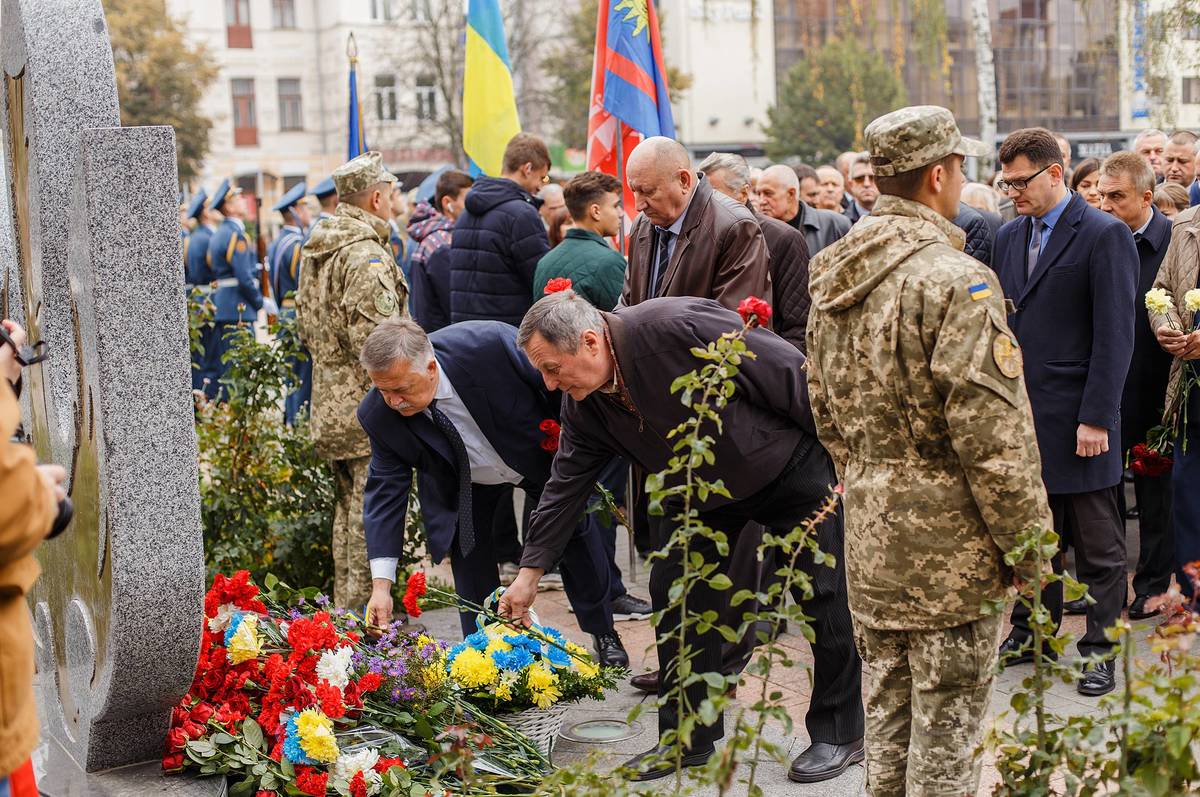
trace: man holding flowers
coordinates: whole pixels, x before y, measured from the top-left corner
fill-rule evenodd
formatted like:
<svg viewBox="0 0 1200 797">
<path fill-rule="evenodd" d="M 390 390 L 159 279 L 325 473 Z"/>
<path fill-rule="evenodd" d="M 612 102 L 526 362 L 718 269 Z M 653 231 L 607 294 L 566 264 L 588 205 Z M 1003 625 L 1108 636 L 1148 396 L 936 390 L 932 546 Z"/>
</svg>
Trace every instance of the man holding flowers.
<svg viewBox="0 0 1200 797">
<path fill-rule="evenodd" d="M 1191 580 L 1183 575 L 1181 567 L 1200 558 L 1200 481 L 1200 392 L 1190 391 L 1197 378 L 1197 362 L 1200 358 L 1200 333 L 1196 322 L 1200 308 L 1200 212 L 1195 206 L 1181 213 L 1174 221 L 1171 241 L 1151 291 L 1144 298 L 1158 343 L 1173 359 L 1166 393 L 1164 423 L 1173 439 L 1174 464 L 1171 477 L 1173 494 L 1172 521 L 1175 534 L 1176 579 L 1185 595 L 1191 595 Z"/>
</svg>

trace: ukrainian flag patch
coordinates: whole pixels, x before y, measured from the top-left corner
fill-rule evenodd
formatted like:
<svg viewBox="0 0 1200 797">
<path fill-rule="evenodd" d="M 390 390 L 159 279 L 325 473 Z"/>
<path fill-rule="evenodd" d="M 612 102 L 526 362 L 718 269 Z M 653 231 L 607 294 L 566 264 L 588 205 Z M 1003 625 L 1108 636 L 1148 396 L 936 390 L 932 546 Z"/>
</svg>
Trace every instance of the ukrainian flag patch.
<svg viewBox="0 0 1200 797">
<path fill-rule="evenodd" d="M 968 287 L 968 292 L 972 300 L 981 300 L 989 297 L 993 295 L 991 290 L 985 281 Z"/>
</svg>

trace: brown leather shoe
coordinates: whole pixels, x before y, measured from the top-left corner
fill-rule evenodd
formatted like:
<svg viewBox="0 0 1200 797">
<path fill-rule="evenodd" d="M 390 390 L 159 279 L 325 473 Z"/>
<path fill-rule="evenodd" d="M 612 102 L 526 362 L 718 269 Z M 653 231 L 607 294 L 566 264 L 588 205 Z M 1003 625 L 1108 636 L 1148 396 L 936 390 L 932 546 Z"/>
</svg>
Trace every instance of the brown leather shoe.
<svg viewBox="0 0 1200 797">
<path fill-rule="evenodd" d="M 654 694 L 658 693 L 660 677 L 658 670 L 634 676 L 630 679 L 630 683 L 634 688 L 647 693 Z"/>
</svg>

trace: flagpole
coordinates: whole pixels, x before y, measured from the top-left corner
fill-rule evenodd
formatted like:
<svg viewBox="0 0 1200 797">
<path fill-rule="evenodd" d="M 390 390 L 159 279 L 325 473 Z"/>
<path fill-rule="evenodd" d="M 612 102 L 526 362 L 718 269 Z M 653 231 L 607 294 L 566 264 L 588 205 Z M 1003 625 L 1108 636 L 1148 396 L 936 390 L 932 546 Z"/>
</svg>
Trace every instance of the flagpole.
<svg viewBox="0 0 1200 797">
<path fill-rule="evenodd" d="M 625 195 L 625 183 L 623 149 L 623 123 L 618 117 L 616 136 L 617 178 L 620 184 L 619 189 L 619 194 L 621 205 L 621 221 L 619 229 L 619 247 L 621 254 L 627 256 L 625 226 L 627 219 L 624 203 Z"/>
</svg>

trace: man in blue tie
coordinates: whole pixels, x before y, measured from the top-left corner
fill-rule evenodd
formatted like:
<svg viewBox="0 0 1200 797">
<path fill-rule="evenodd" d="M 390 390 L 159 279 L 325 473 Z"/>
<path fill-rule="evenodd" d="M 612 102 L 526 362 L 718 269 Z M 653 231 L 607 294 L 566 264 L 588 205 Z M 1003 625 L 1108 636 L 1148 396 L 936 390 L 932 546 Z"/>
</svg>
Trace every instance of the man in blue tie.
<svg viewBox="0 0 1200 797">
<path fill-rule="evenodd" d="M 209 206 L 211 210 L 223 215 L 224 219 L 211 238 L 208 251 L 208 261 L 213 273 L 215 289 L 213 293 L 214 313 L 214 351 L 210 366 L 213 370 L 213 383 L 219 383 L 225 372 L 225 366 L 222 360 L 238 327 L 243 324 L 253 324 L 264 301 L 257 279 L 257 263 L 254 249 L 245 230 L 245 204 L 240 189 L 225 178 L 214 194 Z M 221 386 L 217 394 L 223 398 L 227 391 Z"/>
<path fill-rule="evenodd" d="M 359 359 L 374 386 L 359 405 L 356 417 L 370 440 L 371 454 L 364 498 L 363 518 L 373 585 L 367 619 L 377 626 L 391 622 L 391 588 L 402 551 L 405 516 L 415 468 L 431 558 L 436 562 L 449 555 L 457 594 L 480 604 L 500 585 L 493 531 L 494 516 L 502 501 L 511 501 L 511 487 L 519 486 L 535 504 L 549 476 L 558 437 L 551 445 L 548 421 L 557 424 L 562 400 L 558 391 L 550 391 L 516 344 L 517 328 L 497 321 L 464 321 L 427 335 L 416 323 L 406 319 L 381 322 L 366 339 Z M 572 520 L 574 531 L 561 559 L 564 586 L 581 628 L 594 636 L 599 661 L 606 665 L 628 666 L 628 656 L 614 627 L 610 599 L 610 566 L 594 514 Z M 476 630 L 474 615 L 461 614 L 464 635 Z"/>
<path fill-rule="evenodd" d="M 283 216 L 284 226 L 268 248 L 267 263 L 270 270 L 271 289 L 279 304 L 281 319 L 295 319 L 295 293 L 298 287 L 301 252 L 311 220 L 311 211 L 304 201 L 307 191 L 306 185 L 302 180 L 285 194 L 273 208 Z M 306 351 L 305 357 L 291 361 L 297 387 L 285 398 L 285 421 L 289 426 L 293 425 L 297 412 L 310 403 L 312 386 L 312 360 Z"/>
<path fill-rule="evenodd" d="M 1064 185 L 1062 153 L 1051 131 L 1031 127 L 1011 133 L 998 152 L 1003 171 L 996 187 L 1012 198 L 1020 218 L 1006 224 L 997 235 L 994 264 L 1009 304 L 1009 323 L 1023 351 L 1025 376 L 1042 462 L 1042 472 L 1057 533 L 1074 552 L 1077 575 L 1096 602 L 1087 609 L 1087 632 L 1077 644 L 1082 655 L 1110 656 L 1113 646 L 1104 631 L 1119 618 L 1127 597 L 1125 532 L 1116 497 L 1122 474 L 1120 404 L 1134 345 L 1135 298 L 1139 258 L 1131 231 L 1124 222 L 1094 208 Z M 1012 614 L 1013 629 L 999 651 L 1012 664 L 1031 661 L 1029 614 L 1020 604 Z M 1102 695 L 1115 688 L 1112 659 L 1089 668 L 1076 688 L 1083 695 Z M 1056 624 L 1061 620 L 1063 597 L 1061 583 L 1049 586 L 1044 599 Z M 1054 563 L 1060 573 L 1063 565 L 1061 553 Z"/>
</svg>

